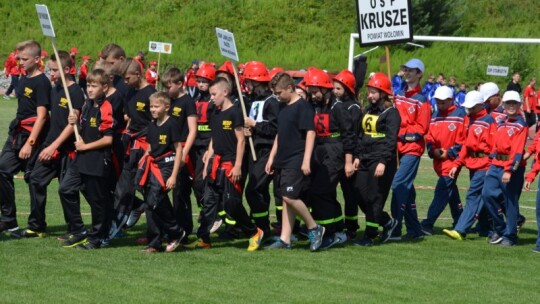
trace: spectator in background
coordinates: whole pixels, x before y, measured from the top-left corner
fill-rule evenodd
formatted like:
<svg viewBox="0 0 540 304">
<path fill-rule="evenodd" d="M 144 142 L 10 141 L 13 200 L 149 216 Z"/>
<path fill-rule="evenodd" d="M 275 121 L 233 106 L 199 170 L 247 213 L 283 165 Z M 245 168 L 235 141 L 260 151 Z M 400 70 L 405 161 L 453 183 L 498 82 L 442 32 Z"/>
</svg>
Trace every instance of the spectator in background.
<svg viewBox="0 0 540 304">
<path fill-rule="evenodd" d="M 466 84 L 463 82 L 461 82 L 459 86 L 459 90 L 458 91 L 455 95 L 454 102 L 456 106 L 461 107 L 463 105 L 467 91 L 466 93 Z"/>
<path fill-rule="evenodd" d="M 424 84 L 423 88 L 421 93 L 429 100 L 433 94 L 433 93 L 435 90 L 435 78 L 433 74 L 429 74 L 428 78 Z"/>
<path fill-rule="evenodd" d="M 70 75 L 73 75 L 73 79 L 77 78 L 76 77 L 77 72 L 76 61 L 76 55 L 79 54 L 79 53 L 76 47 L 72 47 L 70 51 L 70 55 L 73 64 L 69 72 Z"/>
<path fill-rule="evenodd" d="M 521 78 L 519 72 L 514 72 L 512 75 L 512 79 L 507 86 L 507 91 L 515 91 L 519 93 L 520 94 L 522 93 L 522 89 L 520 84 L 519 82 Z"/>
<path fill-rule="evenodd" d="M 406 83 L 403 79 L 404 72 L 403 69 L 399 68 L 401 69 L 392 77 L 392 86 L 394 94 L 405 89 L 406 85 Z"/>
<path fill-rule="evenodd" d="M 145 60 L 145 56 L 143 51 L 141 50 L 139 50 L 136 54 L 136 55 L 133 59 L 138 62 L 139 62 L 140 65 L 144 67 L 145 65 L 146 67 Z"/>
<path fill-rule="evenodd" d="M 529 127 L 533 126 L 536 122 L 536 112 L 540 112 L 540 109 L 536 110 L 537 100 L 535 85 L 536 83 L 536 78 L 532 77 L 529 82 L 524 91 L 523 95 L 523 99 L 524 103 L 523 108 L 525 111 L 525 115 L 527 126 Z"/>
<path fill-rule="evenodd" d="M 157 82 L 158 78 L 158 74 L 156 68 L 157 64 L 156 61 L 152 60 L 149 64 L 149 68 L 147 69 L 145 74 L 146 80 L 151 86 L 156 87 Z"/>
<path fill-rule="evenodd" d="M 82 56 L 83 62 L 80 67 L 79 72 L 79 81 L 78 83 L 81 88 L 86 96 L 88 96 L 87 91 L 87 78 L 89 67 L 88 65 L 91 58 L 87 55 Z"/>
<path fill-rule="evenodd" d="M 184 86 L 187 90 L 190 96 L 193 97 L 197 94 L 197 86 L 196 75 L 197 71 L 199 68 L 199 61 L 195 59 L 195 60 L 192 61 L 192 65 L 190 69 L 186 72 Z"/>
<path fill-rule="evenodd" d="M 17 87 L 20 73 L 21 72 L 18 64 L 17 55 L 17 50 L 15 50 L 11 53 L 10 53 L 4 64 L 4 73 L 6 78 L 11 76 L 11 80 L 10 84 L 3 97 L 4 99 L 9 100 L 11 94 L 14 90 Z"/>
<path fill-rule="evenodd" d="M 447 85 L 452 91 L 454 95 L 454 98 L 457 92 L 456 91 L 456 78 L 454 76 L 450 76 L 449 79 L 449 81 Z"/>
</svg>

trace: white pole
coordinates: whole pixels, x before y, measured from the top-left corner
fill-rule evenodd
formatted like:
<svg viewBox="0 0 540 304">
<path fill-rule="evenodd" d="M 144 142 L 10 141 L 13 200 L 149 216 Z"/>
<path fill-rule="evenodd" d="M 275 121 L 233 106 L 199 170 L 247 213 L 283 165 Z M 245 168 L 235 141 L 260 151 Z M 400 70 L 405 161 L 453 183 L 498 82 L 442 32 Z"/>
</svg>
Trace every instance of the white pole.
<svg viewBox="0 0 540 304">
<path fill-rule="evenodd" d="M 351 33 L 350 38 L 349 50 L 348 69 L 349 71 L 353 72 L 353 62 L 355 43 L 355 37 L 352 36 L 355 35 Z M 358 37 L 358 34 L 357 35 Z"/>
</svg>

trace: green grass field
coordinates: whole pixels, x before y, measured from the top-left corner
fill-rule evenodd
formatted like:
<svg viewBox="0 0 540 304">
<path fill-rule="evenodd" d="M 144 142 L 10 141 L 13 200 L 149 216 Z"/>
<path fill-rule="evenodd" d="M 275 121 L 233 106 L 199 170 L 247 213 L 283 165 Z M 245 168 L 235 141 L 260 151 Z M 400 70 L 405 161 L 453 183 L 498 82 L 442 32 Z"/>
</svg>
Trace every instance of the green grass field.
<svg viewBox="0 0 540 304">
<path fill-rule="evenodd" d="M 56 192 L 58 183 L 54 180 L 50 186 L 47 212 L 50 236 L 44 239 L 14 240 L 5 235 L 0 236 L 0 303 L 120 303 L 135 302 L 228 303 L 484 303 L 535 303 L 540 295 L 536 270 L 540 268 L 540 255 L 530 253 L 536 239 L 536 224 L 534 220 L 535 192 L 524 192 L 521 198 L 522 212 L 529 220 L 520 236 L 520 246 L 504 248 L 487 244 L 484 238 L 475 237 L 461 242 L 453 241 L 440 234 L 440 230 L 451 225 L 450 215 L 446 211 L 436 225 L 437 234 L 418 242 L 391 243 L 369 248 L 360 248 L 352 245 L 314 253 L 309 252 L 306 241 L 301 241 L 290 251 L 261 251 L 250 253 L 246 252 L 247 240 L 228 242 L 215 241 L 213 249 L 202 251 L 181 251 L 169 254 L 141 254 L 142 246 L 135 245 L 135 239 L 145 233 L 144 220 L 129 231 L 126 238 L 114 241 L 110 248 L 92 251 L 62 248 L 55 237 L 65 232 L 62 212 Z M 25 227 L 29 210 L 28 189 L 22 180 L 16 179 L 16 190 L 19 225 Z M 0 134 L 3 141 L 9 120 L 13 117 L 16 103 L 12 100 L 0 103 Z M 420 186 L 434 186 L 436 179 L 428 159 L 423 159 L 416 184 Z M 428 189 L 418 189 L 419 214 L 423 217 L 434 192 Z M 90 223 L 88 205 L 83 201 L 84 221 Z M 460 187 L 466 187 L 466 175 L 461 176 Z M 366 224 L 362 217 L 360 225 Z"/>
</svg>

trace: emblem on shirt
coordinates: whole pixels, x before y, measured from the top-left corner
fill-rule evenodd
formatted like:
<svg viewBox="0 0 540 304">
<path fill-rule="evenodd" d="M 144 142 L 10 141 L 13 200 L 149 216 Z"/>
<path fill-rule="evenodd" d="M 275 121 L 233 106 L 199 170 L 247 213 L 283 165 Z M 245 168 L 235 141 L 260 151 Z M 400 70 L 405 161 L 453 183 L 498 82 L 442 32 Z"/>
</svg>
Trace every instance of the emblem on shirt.
<svg viewBox="0 0 540 304">
<path fill-rule="evenodd" d="M 95 117 L 91 117 L 89 123 L 90 127 L 97 127 L 97 121 Z"/>
<path fill-rule="evenodd" d="M 182 109 L 178 107 L 174 107 L 172 113 L 173 116 L 180 116 L 180 114 L 182 110 Z"/>
<path fill-rule="evenodd" d="M 452 132 L 457 129 L 456 128 L 456 127 L 454 123 L 450 123 L 452 124 L 448 125 L 448 129 Z"/>
<path fill-rule="evenodd" d="M 161 135 L 160 133 L 159 137 L 159 141 L 158 144 L 163 145 L 165 145 L 167 140 L 167 135 Z"/>
<path fill-rule="evenodd" d="M 28 98 L 31 98 L 31 93 L 32 95 L 33 91 L 31 88 L 25 87 L 24 90 L 24 96 Z"/>
<path fill-rule="evenodd" d="M 59 106 L 65 108 L 67 108 L 68 102 L 68 100 L 66 98 L 62 97 L 59 102 Z"/>
<path fill-rule="evenodd" d="M 511 137 L 515 133 L 513 128 L 511 128 L 507 130 L 508 137 L 509 135 Z"/>
<path fill-rule="evenodd" d="M 223 130 L 232 130 L 232 121 L 228 120 L 224 120 L 222 124 Z"/>
<path fill-rule="evenodd" d="M 136 102 L 136 110 L 139 111 L 143 111 L 144 113 L 145 109 L 145 103 L 143 102 L 138 102 L 140 101 Z"/>
<path fill-rule="evenodd" d="M 294 190 L 295 189 L 291 186 L 288 186 L 286 189 L 287 192 L 293 192 Z"/>
<path fill-rule="evenodd" d="M 411 114 L 415 112 L 415 107 L 414 106 L 410 106 L 408 109 L 408 112 Z"/>
<path fill-rule="evenodd" d="M 483 131 L 482 128 L 478 127 L 474 129 L 474 133 L 477 135 L 480 135 L 482 132 Z"/>
</svg>

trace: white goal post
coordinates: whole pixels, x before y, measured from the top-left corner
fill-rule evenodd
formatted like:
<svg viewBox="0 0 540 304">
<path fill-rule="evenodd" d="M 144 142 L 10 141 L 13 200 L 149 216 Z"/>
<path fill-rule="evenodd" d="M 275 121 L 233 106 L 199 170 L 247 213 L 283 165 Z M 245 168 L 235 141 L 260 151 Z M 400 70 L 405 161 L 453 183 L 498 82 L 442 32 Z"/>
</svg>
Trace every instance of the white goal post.
<svg viewBox="0 0 540 304">
<path fill-rule="evenodd" d="M 497 38 L 475 37 L 461 37 L 439 36 L 419 36 L 413 35 L 413 41 L 434 41 L 449 42 L 488 43 L 504 43 L 527 44 L 540 44 L 540 39 L 518 38 Z M 358 33 L 351 33 L 350 36 L 349 53 L 348 64 L 348 68 L 351 72 L 353 70 L 354 50 L 355 50 L 356 40 L 360 38 Z"/>
</svg>

